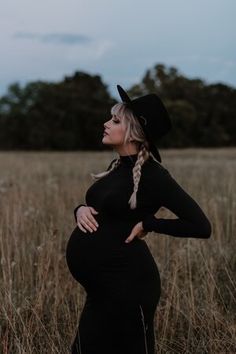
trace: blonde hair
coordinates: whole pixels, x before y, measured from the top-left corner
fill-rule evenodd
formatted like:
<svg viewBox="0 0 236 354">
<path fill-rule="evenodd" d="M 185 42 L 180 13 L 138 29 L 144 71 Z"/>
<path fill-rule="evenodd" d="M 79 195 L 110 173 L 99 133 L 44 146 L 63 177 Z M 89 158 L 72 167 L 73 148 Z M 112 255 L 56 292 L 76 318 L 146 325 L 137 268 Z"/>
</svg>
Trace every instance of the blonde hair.
<svg viewBox="0 0 236 354">
<path fill-rule="evenodd" d="M 111 107 L 111 114 L 113 114 L 124 119 L 124 123 L 126 128 L 126 131 L 124 139 L 124 144 L 128 143 L 129 141 L 133 141 L 137 143 L 139 152 L 138 151 L 137 159 L 132 171 L 133 173 L 133 179 L 134 185 L 133 192 L 128 202 L 131 209 L 135 209 L 137 205 L 137 200 L 136 196 L 138 189 L 140 179 L 141 175 L 141 168 L 144 163 L 149 157 L 150 155 L 158 162 L 149 150 L 149 144 L 146 138 L 142 128 L 133 112 L 127 107 L 125 103 L 118 103 Z M 111 162 L 106 171 L 96 174 L 90 174 L 95 181 L 109 174 L 110 172 L 118 167 L 120 163 L 120 158 L 116 158 Z"/>
</svg>

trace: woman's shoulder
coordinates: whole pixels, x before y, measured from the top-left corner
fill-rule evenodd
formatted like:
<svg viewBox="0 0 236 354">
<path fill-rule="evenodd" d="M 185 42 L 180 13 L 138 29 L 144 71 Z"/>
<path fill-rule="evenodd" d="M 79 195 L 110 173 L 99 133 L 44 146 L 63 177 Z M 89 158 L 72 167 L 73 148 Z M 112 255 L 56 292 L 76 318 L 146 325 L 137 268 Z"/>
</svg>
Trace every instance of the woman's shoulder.
<svg viewBox="0 0 236 354">
<path fill-rule="evenodd" d="M 142 167 L 141 178 L 144 185 L 150 185 L 148 186 L 152 187 L 155 185 L 160 185 L 164 184 L 167 179 L 170 175 L 168 169 L 160 163 L 152 158 L 153 157 L 149 157 L 148 161 L 147 159 L 146 161 Z"/>
<path fill-rule="evenodd" d="M 163 165 L 152 157 L 150 156 L 148 160 L 146 162 L 146 168 L 147 172 L 151 172 L 159 174 L 163 174 L 169 173 L 168 169 Z"/>
</svg>

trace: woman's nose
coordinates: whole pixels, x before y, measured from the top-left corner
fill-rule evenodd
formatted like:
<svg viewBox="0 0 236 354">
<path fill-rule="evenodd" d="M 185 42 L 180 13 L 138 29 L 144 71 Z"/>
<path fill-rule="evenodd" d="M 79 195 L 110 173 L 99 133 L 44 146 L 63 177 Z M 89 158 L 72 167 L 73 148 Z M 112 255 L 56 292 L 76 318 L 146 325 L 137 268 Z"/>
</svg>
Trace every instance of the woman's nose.
<svg viewBox="0 0 236 354">
<path fill-rule="evenodd" d="M 108 129 L 109 123 L 111 120 L 112 119 L 108 120 L 105 122 L 104 121 L 104 126 L 105 130 L 107 127 Z"/>
</svg>

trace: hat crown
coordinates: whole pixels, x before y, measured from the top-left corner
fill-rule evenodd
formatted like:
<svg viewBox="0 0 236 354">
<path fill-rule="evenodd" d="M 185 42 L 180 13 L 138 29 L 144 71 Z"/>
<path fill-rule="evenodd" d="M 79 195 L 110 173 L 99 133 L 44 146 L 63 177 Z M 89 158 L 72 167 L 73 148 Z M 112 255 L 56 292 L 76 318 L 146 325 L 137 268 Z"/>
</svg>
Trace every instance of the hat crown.
<svg viewBox="0 0 236 354">
<path fill-rule="evenodd" d="M 166 108 L 164 104 L 158 95 L 154 93 L 151 93 L 131 100 L 128 95 L 123 88 L 119 85 L 117 85 L 118 92 L 122 100 L 126 105 L 134 114 L 137 118 L 149 142 L 151 147 L 150 149 L 156 159 L 157 158 L 161 163 L 161 158 L 157 149 L 154 144 L 155 140 L 158 139 L 167 133 L 172 127 L 171 119 Z"/>
</svg>

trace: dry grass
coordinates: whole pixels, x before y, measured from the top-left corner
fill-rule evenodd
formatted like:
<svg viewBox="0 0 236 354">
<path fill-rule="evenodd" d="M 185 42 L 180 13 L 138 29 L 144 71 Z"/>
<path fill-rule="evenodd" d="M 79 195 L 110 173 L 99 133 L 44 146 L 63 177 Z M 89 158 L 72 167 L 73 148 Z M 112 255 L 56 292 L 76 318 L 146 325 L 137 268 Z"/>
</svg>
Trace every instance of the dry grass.
<svg viewBox="0 0 236 354">
<path fill-rule="evenodd" d="M 1 305 L 0 316 L 0 352 L 4 354 L 33 353 L 70 353 L 69 348 L 76 329 L 85 294 L 79 284 L 74 281 L 67 268 L 65 260 L 65 248 L 67 240 L 74 227 L 73 210 L 76 205 L 83 202 L 85 190 L 91 183 L 90 172 L 102 171 L 116 155 L 112 153 L 94 153 L 88 152 L 74 153 L 0 152 L 0 257 L 1 261 L 0 278 L 1 283 L 0 296 Z M 188 192 L 197 200 L 211 220 L 213 228 L 212 237 L 208 240 L 173 237 L 154 233 L 147 235 L 146 240 L 158 264 L 162 281 L 162 295 L 156 314 L 156 340 L 159 353 L 236 353 L 236 325 L 235 321 L 236 305 L 236 283 L 235 279 L 236 265 L 235 241 L 236 229 L 236 149 L 202 150 L 188 149 L 161 151 L 163 163 Z M 170 216 L 170 211 L 160 210 L 159 215 Z"/>
</svg>

